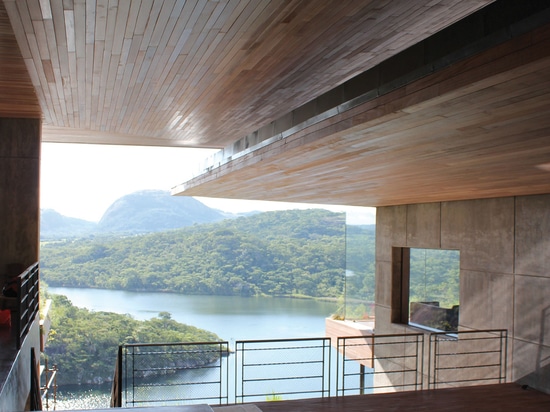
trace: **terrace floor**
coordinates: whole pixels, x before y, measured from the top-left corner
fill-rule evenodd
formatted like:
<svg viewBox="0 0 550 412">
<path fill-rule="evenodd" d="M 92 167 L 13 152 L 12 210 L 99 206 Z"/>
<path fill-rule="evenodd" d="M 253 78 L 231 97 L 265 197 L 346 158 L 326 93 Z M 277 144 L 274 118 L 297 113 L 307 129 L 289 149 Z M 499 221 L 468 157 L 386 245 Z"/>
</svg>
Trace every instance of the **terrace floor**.
<svg viewBox="0 0 550 412">
<path fill-rule="evenodd" d="M 485 412 L 505 412 L 512 411 L 531 412 L 550 411 L 550 395 L 512 383 L 445 389 L 387 393 L 382 394 L 281 401 L 211 407 L 205 405 L 137 408 L 141 412 L 205 412 L 209 411 L 220 412 L 390 412 L 394 411 L 405 412 L 462 412 L 466 411 Z M 117 408 L 118 412 L 135 410 L 135 408 Z M 112 412 L 114 409 L 101 409 L 93 412 Z"/>
<path fill-rule="evenodd" d="M 419 412 L 456 412 L 460 411 L 493 412 L 522 411 L 520 412 L 550 411 L 550 395 L 528 388 L 524 389 L 519 385 L 511 383 L 424 391 L 419 391 L 338 397 L 327 398 L 255 403 L 256 407 L 263 412 L 389 412 L 393 411 L 406 412 L 410 411 Z M 213 407 L 215 412 L 241 412 L 237 408 L 233 410 Z"/>
</svg>

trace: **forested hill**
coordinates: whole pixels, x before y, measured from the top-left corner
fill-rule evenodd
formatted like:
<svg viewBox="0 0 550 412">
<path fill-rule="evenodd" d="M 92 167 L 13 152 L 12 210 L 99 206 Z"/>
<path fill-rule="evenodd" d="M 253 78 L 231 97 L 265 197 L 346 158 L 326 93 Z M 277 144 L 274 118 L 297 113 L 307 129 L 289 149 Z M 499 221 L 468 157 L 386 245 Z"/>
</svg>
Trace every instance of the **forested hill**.
<svg viewBox="0 0 550 412">
<path fill-rule="evenodd" d="M 210 208 L 201 202 L 191 197 L 173 196 L 167 191 L 157 190 L 142 190 L 124 196 L 118 199 L 105 211 L 99 223 L 91 222 L 80 219 L 64 216 L 53 210 L 49 209 L 41 210 L 40 229 L 40 236 L 42 240 L 51 240 L 99 235 L 128 235 L 158 232 L 200 224 L 219 221 L 227 218 L 236 217 L 235 215 Z"/>
<path fill-rule="evenodd" d="M 106 211 L 99 222 L 97 228 L 99 233 L 118 233 L 133 234 L 157 232 L 199 224 L 218 221 L 226 218 L 222 213 L 209 207 L 192 197 L 180 196 L 172 196 L 168 191 L 154 190 L 143 190 L 124 196 L 113 203 Z"/>
<path fill-rule="evenodd" d="M 100 288 L 175 292 L 189 294 L 230 295 L 304 295 L 316 297 L 340 296 L 343 289 L 345 265 L 345 215 L 324 210 L 289 210 L 264 213 L 158 233 L 114 239 L 91 239 L 46 243 L 41 247 L 41 273 L 45 281 L 51 286 L 96 287 Z M 364 227 L 365 247 L 374 250 L 374 228 Z"/>
<path fill-rule="evenodd" d="M 105 312 L 96 312 L 74 306 L 65 296 L 52 295 L 53 302 L 50 314 L 52 326 L 45 352 L 51 365 L 56 365 L 60 371 L 57 378 L 58 385 L 90 383 L 99 384 L 112 379 L 118 346 L 122 344 L 137 343 L 182 342 L 215 342 L 221 339 L 213 333 L 172 320 L 169 313 L 161 312 L 157 317 L 139 322 L 128 315 Z M 212 353 L 212 362 L 217 359 L 216 353 Z"/>
</svg>

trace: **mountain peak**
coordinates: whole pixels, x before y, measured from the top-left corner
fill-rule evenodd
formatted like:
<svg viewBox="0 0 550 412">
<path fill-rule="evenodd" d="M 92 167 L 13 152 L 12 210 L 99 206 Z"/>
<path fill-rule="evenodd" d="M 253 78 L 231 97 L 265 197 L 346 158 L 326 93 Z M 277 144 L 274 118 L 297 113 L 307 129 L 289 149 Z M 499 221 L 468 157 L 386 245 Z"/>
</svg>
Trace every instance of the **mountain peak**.
<svg viewBox="0 0 550 412">
<path fill-rule="evenodd" d="M 124 196 L 115 201 L 107 210 L 97 224 L 79 219 L 66 217 L 50 209 L 41 210 L 41 238 L 75 237 L 96 234 L 137 234 L 170 230 L 202 223 L 208 223 L 218 221 L 227 217 L 224 213 L 210 208 L 192 197 L 178 196 L 172 196 L 168 191 L 156 190 L 142 190 Z"/>
<path fill-rule="evenodd" d="M 142 233 L 162 231 L 184 227 L 199 223 L 211 222 L 223 219 L 222 214 L 210 208 L 192 197 L 172 196 L 168 191 L 154 190 L 144 190 L 121 197 L 108 208 L 98 224 L 98 230 L 104 233 L 108 232 L 127 233 Z"/>
</svg>

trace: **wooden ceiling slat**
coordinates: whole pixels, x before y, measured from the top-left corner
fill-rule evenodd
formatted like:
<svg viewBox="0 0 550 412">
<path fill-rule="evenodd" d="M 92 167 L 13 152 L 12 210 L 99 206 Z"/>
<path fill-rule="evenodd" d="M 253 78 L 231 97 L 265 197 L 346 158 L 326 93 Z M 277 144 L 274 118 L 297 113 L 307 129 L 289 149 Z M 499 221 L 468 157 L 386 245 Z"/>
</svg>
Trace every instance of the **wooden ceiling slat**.
<svg viewBox="0 0 550 412">
<path fill-rule="evenodd" d="M 117 18 L 119 7 L 107 7 L 107 11 L 105 19 L 104 34 L 105 39 L 104 43 L 103 56 L 101 67 L 100 82 L 101 85 L 98 97 L 98 106 L 102 108 L 98 112 L 99 116 L 98 121 L 101 130 L 106 130 L 107 117 L 108 117 L 111 109 L 110 98 L 112 95 L 114 84 L 114 78 L 109 82 L 109 76 L 113 69 L 113 64 L 117 65 L 116 56 L 113 55 L 113 47 L 120 42 L 114 39 L 114 35 L 117 22 Z"/>
<path fill-rule="evenodd" d="M 161 71 L 166 67 L 171 52 L 166 52 L 169 40 L 177 21 L 173 16 L 174 7 L 164 9 L 164 15 L 159 18 L 155 29 L 158 39 L 155 43 L 157 45 L 154 50 L 155 54 L 151 59 L 151 64 L 145 77 L 143 89 L 149 91 L 142 94 L 140 98 L 144 109 L 142 115 L 142 120 L 154 125 L 155 129 L 161 131 L 166 124 L 161 122 L 158 117 L 147 116 L 153 106 L 153 102 L 156 96 L 160 94 L 158 88 L 161 83 L 158 79 L 163 79 L 165 83 L 167 79 L 161 75 Z M 178 9 L 180 14 L 182 4 Z M 142 127 L 141 124 L 135 127 Z"/>
<path fill-rule="evenodd" d="M 21 22 L 17 20 L 13 30 L 7 15 L 17 15 L 18 5 L 12 2 L 6 2 L 6 4 L 0 2 L 0 37 L 2 40 L 0 43 L 0 84 L 8 84 L 11 86 L 6 91 L 0 94 L 0 116 L 7 117 L 22 117 L 39 118 L 41 115 L 41 111 L 33 85 L 33 80 L 27 69 L 27 63 L 23 57 L 18 46 L 14 31 L 16 30 L 19 36 L 24 35 L 24 28 Z M 30 51 L 26 42 L 23 45 L 25 52 L 25 56 L 30 57 Z M 38 84 L 37 74 L 33 72 L 34 77 L 34 82 Z"/>
</svg>

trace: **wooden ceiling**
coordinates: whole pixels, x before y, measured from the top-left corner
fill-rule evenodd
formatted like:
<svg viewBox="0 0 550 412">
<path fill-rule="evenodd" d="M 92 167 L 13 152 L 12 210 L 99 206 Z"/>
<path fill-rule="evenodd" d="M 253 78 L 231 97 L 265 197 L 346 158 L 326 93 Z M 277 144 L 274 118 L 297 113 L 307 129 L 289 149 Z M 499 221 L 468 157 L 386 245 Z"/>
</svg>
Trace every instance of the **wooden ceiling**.
<svg viewBox="0 0 550 412">
<path fill-rule="evenodd" d="M 0 117 L 14 117 L 37 118 L 41 117 L 41 111 L 37 97 L 34 88 L 22 57 L 14 34 L 5 9 L 0 1 L 0 110 Z"/>
<path fill-rule="evenodd" d="M 550 193 L 550 24 L 542 29 L 454 65 L 350 109 L 320 120 L 281 139 L 257 147 L 234 159 L 228 158 L 217 167 L 175 188 L 175 193 L 240 198 L 300 202 L 310 198 L 321 204 L 343 204 L 359 206 L 381 206 Z"/>
<path fill-rule="evenodd" d="M 143 0 L 121 1 L 95 0 L 3 0 L 5 7 L 38 96 L 44 121 L 44 141 L 94 141 L 96 132 L 106 144 L 105 134 L 109 135 L 113 144 L 132 144 L 135 137 L 143 144 L 221 148 L 301 105 L 490 2 L 486 0 L 453 1 L 443 0 L 388 1 L 294 0 Z M 0 85 L 4 91 L 11 87 L 9 79 Z"/>
<path fill-rule="evenodd" d="M 0 0 L 0 117 L 43 117 L 43 141 L 55 142 L 225 148 L 243 147 L 233 152 L 173 193 L 205 196 L 371 206 L 542 193 L 550 193 L 548 64 L 543 34 L 511 44 L 500 57 L 503 67 L 476 61 L 432 74 L 377 98 L 285 134 L 285 139 L 257 140 L 254 148 L 233 144 L 308 105 L 363 72 L 373 68 L 494 1 L 490 0 L 376 0 L 370 1 L 312 0 L 217 0 L 143 0 L 121 1 L 97 0 Z M 527 54 L 516 53 L 518 49 L 530 50 Z M 485 54 L 487 61 L 499 60 Z"/>
</svg>

